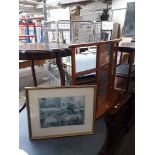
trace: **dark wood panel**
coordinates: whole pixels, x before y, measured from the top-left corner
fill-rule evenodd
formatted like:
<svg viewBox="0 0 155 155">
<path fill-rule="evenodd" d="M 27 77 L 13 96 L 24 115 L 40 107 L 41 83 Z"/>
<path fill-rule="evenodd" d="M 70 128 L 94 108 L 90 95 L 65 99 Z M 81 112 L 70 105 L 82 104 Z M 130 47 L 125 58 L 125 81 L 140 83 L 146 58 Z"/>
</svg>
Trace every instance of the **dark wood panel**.
<svg viewBox="0 0 155 155">
<path fill-rule="evenodd" d="M 125 20 L 123 28 L 122 35 L 125 37 L 135 37 L 135 2 L 128 2 L 127 5 L 126 14 L 125 16 Z"/>
</svg>

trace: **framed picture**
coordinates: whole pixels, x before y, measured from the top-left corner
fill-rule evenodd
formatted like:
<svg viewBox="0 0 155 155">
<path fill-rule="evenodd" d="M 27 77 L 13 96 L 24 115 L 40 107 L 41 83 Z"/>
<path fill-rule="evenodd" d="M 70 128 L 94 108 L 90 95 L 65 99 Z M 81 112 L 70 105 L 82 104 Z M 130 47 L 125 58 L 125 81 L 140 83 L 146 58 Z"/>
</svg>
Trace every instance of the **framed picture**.
<svg viewBox="0 0 155 155">
<path fill-rule="evenodd" d="M 89 134 L 93 134 L 94 132 L 95 111 L 96 97 L 96 86 L 72 86 L 68 87 L 57 87 L 51 88 L 33 87 L 29 87 L 25 88 L 26 93 L 27 109 L 28 118 L 29 136 L 30 139 L 39 139 L 57 137 L 69 136 Z"/>
</svg>

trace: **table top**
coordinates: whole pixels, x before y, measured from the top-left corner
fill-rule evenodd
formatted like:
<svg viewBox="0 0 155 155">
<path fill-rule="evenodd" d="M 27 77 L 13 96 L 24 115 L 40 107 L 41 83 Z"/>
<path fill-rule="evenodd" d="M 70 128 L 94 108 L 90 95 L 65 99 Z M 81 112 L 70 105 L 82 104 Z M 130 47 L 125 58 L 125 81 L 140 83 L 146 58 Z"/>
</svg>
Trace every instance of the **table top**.
<svg viewBox="0 0 155 155">
<path fill-rule="evenodd" d="M 68 48 L 69 46 L 68 44 L 58 43 L 27 43 L 29 44 L 24 44 L 19 46 L 19 60 L 34 60 L 49 59 L 56 58 L 56 55 L 58 55 L 62 57 L 69 56 L 70 56 L 70 49 Z M 132 42 L 128 40 L 122 40 L 119 45 L 119 51 L 126 52 L 135 52 L 135 42 Z"/>
<path fill-rule="evenodd" d="M 19 118 L 19 147 L 20 149 L 25 151 L 26 152 L 30 155 L 97 155 L 105 143 L 106 141 L 107 133 L 107 129 L 105 121 L 103 118 L 98 119 L 95 124 L 95 134 L 91 135 L 78 136 L 59 138 L 55 138 L 40 140 L 29 140 L 28 127 L 27 116 L 26 109 L 25 109 L 20 113 Z"/>
<path fill-rule="evenodd" d="M 126 40 L 128 39 L 125 40 L 124 38 L 119 44 L 119 48 L 118 46 L 119 51 L 124 52 L 135 52 L 135 42 L 131 42 L 133 41 L 130 39 Z"/>
<path fill-rule="evenodd" d="M 63 58 L 63 56 L 67 56 L 71 54 L 70 53 L 69 51 L 70 51 L 68 47 L 69 45 L 61 43 L 58 44 L 58 43 L 28 43 L 29 44 L 24 44 L 19 46 L 19 60 L 33 60 L 50 59 L 55 58 L 57 54 L 61 55 Z"/>
</svg>

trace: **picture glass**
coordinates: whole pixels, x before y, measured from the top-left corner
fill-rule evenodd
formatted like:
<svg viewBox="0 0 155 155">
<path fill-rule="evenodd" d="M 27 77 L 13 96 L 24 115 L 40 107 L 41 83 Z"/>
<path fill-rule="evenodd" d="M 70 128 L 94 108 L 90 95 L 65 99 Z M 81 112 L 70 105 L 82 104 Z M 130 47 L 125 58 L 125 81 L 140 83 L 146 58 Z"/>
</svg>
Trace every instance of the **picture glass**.
<svg viewBox="0 0 155 155">
<path fill-rule="evenodd" d="M 76 125 L 80 125 L 84 124 L 84 120 L 85 102 L 85 97 L 83 96 L 70 96 L 68 97 L 61 97 L 43 98 L 39 98 L 39 102 L 40 118 L 40 126 L 41 128 L 56 127 L 61 126 Z"/>
</svg>

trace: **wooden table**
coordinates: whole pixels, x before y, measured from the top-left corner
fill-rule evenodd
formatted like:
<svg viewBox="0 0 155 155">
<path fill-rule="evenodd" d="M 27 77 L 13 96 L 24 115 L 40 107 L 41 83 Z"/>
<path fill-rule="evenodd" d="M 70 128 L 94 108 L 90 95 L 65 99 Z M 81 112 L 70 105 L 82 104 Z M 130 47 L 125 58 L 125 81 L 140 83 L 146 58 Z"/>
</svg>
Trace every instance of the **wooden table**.
<svg viewBox="0 0 155 155">
<path fill-rule="evenodd" d="M 61 62 L 61 58 L 70 55 L 70 51 L 68 47 L 69 46 L 65 44 L 49 43 L 38 43 L 34 44 L 24 44 L 19 46 L 19 60 L 27 60 L 31 61 L 31 67 L 32 73 L 34 84 L 34 86 L 37 86 L 37 82 L 36 78 L 34 64 L 35 66 L 35 61 L 47 59 L 52 59 L 56 58 L 56 62 L 60 73 L 61 83 L 61 85 L 65 85 L 65 80 L 64 73 Z"/>
<path fill-rule="evenodd" d="M 25 109 L 20 113 L 19 118 L 19 148 L 25 151 L 30 155 L 98 155 L 102 147 L 103 147 L 107 140 L 107 128 L 106 123 L 103 118 L 101 118 L 95 122 L 95 134 L 91 135 L 76 136 L 70 137 L 55 138 L 40 140 L 29 140 L 29 135 L 27 121 L 27 116 L 26 109 Z"/>
</svg>

